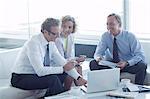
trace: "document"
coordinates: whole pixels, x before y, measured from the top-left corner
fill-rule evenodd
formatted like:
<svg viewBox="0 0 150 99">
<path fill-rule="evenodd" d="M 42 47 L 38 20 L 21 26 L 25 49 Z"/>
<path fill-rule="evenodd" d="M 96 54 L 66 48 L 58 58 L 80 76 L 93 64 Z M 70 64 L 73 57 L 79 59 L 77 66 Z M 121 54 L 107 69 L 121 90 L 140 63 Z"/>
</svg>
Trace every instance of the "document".
<svg viewBox="0 0 150 99">
<path fill-rule="evenodd" d="M 106 95 L 109 96 L 119 98 L 127 98 L 134 99 L 136 96 L 137 98 L 138 92 L 121 92 L 113 91 L 115 92 L 110 92 Z"/>
<path fill-rule="evenodd" d="M 45 99 L 80 99 L 80 97 L 78 96 L 69 95 L 57 96 L 58 95 L 55 96 L 45 97 Z"/>
<path fill-rule="evenodd" d="M 127 84 L 127 88 L 128 88 L 130 92 L 150 92 L 150 90 L 149 86 L 147 86 L 137 85 L 131 83 Z"/>
<path fill-rule="evenodd" d="M 115 68 L 119 66 L 115 63 L 109 61 L 103 60 L 102 59 L 99 63 L 99 65 L 103 65 L 101 66 L 105 65 L 103 66 L 108 66 L 112 68 Z"/>
<path fill-rule="evenodd" d="M 139 90 L 138 85 L 132 84 L 133 83 L 130 83 L 126 84 L 126 86 L 129 90 L 131 92 L 138 92 Z"/>
</svg>

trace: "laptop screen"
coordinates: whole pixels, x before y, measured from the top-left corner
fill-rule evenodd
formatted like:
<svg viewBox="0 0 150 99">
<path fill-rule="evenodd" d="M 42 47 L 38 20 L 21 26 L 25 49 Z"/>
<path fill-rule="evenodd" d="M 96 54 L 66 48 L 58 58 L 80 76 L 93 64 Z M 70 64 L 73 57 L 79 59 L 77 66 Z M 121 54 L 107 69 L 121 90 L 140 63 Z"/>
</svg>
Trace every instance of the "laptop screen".
<svg viewBox="0 0 150 99">
<path fill-rule="evenodd" d="M 88 84 L 87 89 L 86 89 L 85 85 L 82 89 L 88 93 L 103 91 L 113 90 L 118 88 L 120 80 L 120 70 L 119 68 L 115 68 L 113 69 L 97 70 L 93 71 L 89 71 L 88 74 Z"/>
</svg>

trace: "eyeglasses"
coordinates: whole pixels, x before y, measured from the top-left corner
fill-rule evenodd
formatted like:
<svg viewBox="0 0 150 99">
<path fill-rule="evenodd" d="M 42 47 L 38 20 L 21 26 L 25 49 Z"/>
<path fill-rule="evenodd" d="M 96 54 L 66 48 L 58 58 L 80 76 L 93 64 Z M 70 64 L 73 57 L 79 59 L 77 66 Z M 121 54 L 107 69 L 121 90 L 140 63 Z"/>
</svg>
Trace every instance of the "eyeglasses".
<svg viewBox="0 0 150 99">
<path fill-rule="evenodd" d="M 51 34 L 55 36 L 59 34 L 57 33 L 52 32 L 50 31 L 46 31 L 50 34 L 49 35 Z"/>
</svg>

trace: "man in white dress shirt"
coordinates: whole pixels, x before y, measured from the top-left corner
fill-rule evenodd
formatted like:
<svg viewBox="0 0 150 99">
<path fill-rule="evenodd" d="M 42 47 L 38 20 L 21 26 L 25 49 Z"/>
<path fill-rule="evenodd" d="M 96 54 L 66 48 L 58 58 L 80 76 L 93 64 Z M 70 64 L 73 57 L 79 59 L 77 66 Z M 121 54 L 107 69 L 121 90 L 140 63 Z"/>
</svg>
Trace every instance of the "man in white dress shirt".
<svg viewBox="0 0 150 99">
<path fill-rule="evenodd" d="M 85 81 L 80 74 L 78 74 L 74 67 L 75 63 L 76 62 L 71 61 L 67 62 L 59 53 L 56 47 L 54 42 L 55 40 L 59 35 L 59 20 L 52 18 L 47 18 L 42 24 L 41 29 L 41 33 L 32 37 L 29 41 L 26 42 L 19 54 L 16 61 L 14 66 L 12 70 L 12 75 L 11 82 L 12 86 L 26 90 L 46 89 L 47 89 L 45 96 L 49 96 L 57 94 L 66 91 L 63 85 L 65 77 L 68 75 L 72 76 L 75 79 L 80 81 L 78 82 L 82 85 L 84 85 L 86 83 L 86 79 Z M 45 62 L 48 61 L 48 63 Z"/>
</svg>

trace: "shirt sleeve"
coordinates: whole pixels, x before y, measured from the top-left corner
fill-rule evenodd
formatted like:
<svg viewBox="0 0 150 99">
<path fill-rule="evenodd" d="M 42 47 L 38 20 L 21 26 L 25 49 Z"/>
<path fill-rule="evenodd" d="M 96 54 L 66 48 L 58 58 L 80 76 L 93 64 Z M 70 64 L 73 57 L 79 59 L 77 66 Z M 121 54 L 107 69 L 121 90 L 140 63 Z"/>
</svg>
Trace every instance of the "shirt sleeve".
<svg viewBox="0 0 150 99">
<path fill-rule="evenodd" d="M 81 76 L 74 67 L 73 69 L 70 69 L 72 70 L 65 72 L 72 77 L 77 80 L 78 77 Z"/>
<path fill-rule="evenodd" d="M 73 41 L 71 53 L 71 57 L 75 58 L 75 45 Z"/>
<path fill-rule="evenodd" d="M 59 66 L 61 67 L 47 67 L 45 66 L 44 68 L 43 62 L 41 50 L 41 48 L 37 42 L 31 42 L 33 43 L 29 43 L 27 47 L 27 55 L 31 64 L 33 67 L 35 71 L 38 76 L 43 76 L 51 74 L 58 74 L 63 73 L 63 67 Z"/>
<path fill-rule="evenodd" d="M 67 57 L 66 58 L 70 60 L 71 59 L 75 59 L 75 48 L 74 39 L 74 35 L 72 34 L 68 36 L 68 45 L 67 43 L 68 46 L 67 51 L 66 55 L 67 53 Z"/>
<path fill-rule="evenodd" d="M 144 52 L 142 47 L 140 43 L 133 34 L 131 37 L 130 35 L 129 44 L 130 42 L 131 53 L 133 53 L 133 59 L 132 57 L 129 61 L 128 59 L 129 66 L 132 66 L 143 60 L 144 61 L 145 61 Z"/>
<path fill-rule="evenodd" d="M 98 44 L 96 48 L 96 50 L 94 54 L 94 59 L 96 59 L 98 57 L 104 58 L 103 57 L 105 54 L 105 52 L 107 48 L 106 41 L 104 40 L 106 40 L 103 34 L 102 37 Z"/>
<path fill-rule="evenodd" d="M 62 57 L 58 51 L 56 46 L 55 43 L 51 42 L 49 42 L 49 48 L 53 49 L 51 50 L 53 53 L 53 59 L 55 63 L 58 63 L 55 65 L 63 67 L 67 62 L 67 60 L 63 57 Z M 68 71 L 66 71 L 66 73 L 75 79 L 76 79 L 80 76 L 81 76 L 74 67 L 73 69 L 72 69 Z"/>
<path fill-rule="evenodd" d="M 67 61 L 59 52 L 54 42 L 49 42 L 49 49 L 51 49 L 51 53 L 52 53 L 53 60 L 56 64 L 57 65 L 63 67 L 67 62 Z"/>
</svg>

